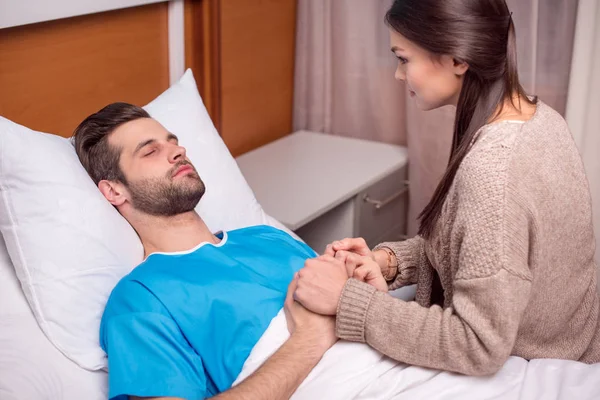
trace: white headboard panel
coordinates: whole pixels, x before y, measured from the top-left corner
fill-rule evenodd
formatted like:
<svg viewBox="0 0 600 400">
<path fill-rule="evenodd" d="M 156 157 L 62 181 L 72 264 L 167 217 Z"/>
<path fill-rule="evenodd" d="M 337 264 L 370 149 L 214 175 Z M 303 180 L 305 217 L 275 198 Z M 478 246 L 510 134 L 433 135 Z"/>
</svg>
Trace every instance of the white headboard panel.
<svg viewBox="0 0 600 400">
<path fill-rule="evenodd" d="M 161 2 L 166 0 L 0 0 L 0 29 L 10 27 L 52 20 L 82 15 L 141 5 Z"/>
</svg>

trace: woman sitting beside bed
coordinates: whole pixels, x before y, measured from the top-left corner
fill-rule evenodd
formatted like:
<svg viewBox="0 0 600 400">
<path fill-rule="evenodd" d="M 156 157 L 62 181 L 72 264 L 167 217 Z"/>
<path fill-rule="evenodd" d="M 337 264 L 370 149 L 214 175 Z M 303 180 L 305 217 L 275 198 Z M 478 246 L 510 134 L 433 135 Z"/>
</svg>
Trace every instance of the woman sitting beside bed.
<svg viewBox="0 0 600 400">
<path fill-rule="evenodd" d="M 512 17 L 504 0 L 396 0 L 385 17 L 390 29 L 391 50 L 398 59 L 397 79 L 404 81 L 418 107 L 426 111 L 448 105 L 456 107 L 454 138 L 448 167 L 431 200 L 421 214 L 419 235 L 407 241 L 381 244 L 371 251 L 361 239 L 347 239 L 330 245 L 327 252 L 357 271 L 353 280 L 333 266 L 326 268 L 322 262 L 311 262 L 301 271 L 295 298 L 309 310 L 336 317 L 336 331 L 338 338 L 366 343 L 395 360 L 419 366 L 476 375 L 497 372 L 511 355 L 527 358 L 552 358 L 600 363 L 599 303 L 590 193 L 581 158 L 564 119 L 544 102 L 527 96 L 518 81 L 515 34 Z M 387 290 L 417 283 L 416 302 L 405 302 L 387 295 Z"/>
</svg>

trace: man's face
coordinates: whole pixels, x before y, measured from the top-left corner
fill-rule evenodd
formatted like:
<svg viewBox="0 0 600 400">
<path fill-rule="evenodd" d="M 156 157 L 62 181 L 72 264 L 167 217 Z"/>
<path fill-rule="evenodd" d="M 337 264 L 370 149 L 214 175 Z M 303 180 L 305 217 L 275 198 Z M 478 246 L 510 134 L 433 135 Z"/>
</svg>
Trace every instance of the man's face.
<svg viewBox="0 0 600 400">
<path fill-rule="evenodd" d="M 147 214 L 158 216 L 171 216 L 191 211 L 195 208 L 205 191 L 205 186 L 195 169 L 187 157 L 185 148 L 179 145 L 177 137 L 168 131 L 154 119 L 148 118 L 142 118 L 123 124 L 110 134 L 108 140 L 110 146 L 120 151 L 120 167 L 127 182 L 122 182 L 126 189 L 125 195 L 134 209 Z"/>
</svg>

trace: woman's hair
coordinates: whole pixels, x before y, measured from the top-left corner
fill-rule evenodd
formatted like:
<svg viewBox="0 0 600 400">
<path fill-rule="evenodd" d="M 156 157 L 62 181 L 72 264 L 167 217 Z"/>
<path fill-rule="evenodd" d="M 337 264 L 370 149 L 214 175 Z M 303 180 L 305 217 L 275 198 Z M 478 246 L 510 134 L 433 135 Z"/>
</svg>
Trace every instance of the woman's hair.
<svg viewBox="0 0 600 400">
<path fill-rule="evenodd" d="M 513 95 L 518 95 L 530 102 L 518 80 L 515 31 L 510 12 L 504 0 L 395 0 L 385 17 L 386 23 L 397 32 L 412 42 L 436 55 L 451 55 L 456 61 L 466 63 L 469 67 L 465 74 L 457 107 L 452 146 L 448 166 L 430 201 L 419 216 L 420 220 L 419 234 L 425 237 L 429 237 L 441 212 L 444 202 L 460 164 L 469 150 L 470 144 L 478 130 L 496 116 L 508 98 L 516 108 L 520 108 L 520 104 L 514 104 Z"/>
</svg>

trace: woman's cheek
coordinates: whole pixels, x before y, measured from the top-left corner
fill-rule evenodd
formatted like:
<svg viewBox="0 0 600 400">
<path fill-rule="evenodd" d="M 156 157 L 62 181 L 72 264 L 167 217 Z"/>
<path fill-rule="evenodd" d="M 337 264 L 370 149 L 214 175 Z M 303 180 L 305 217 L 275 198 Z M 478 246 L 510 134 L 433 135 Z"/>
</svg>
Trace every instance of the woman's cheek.
<svg viewBox="0 0 600 400">
<path fill-rule="evenodd" d="M 415 73 L 416 72 L 413 69 L 409 75 L 406 75 L 410 77 L 407 79 L 408 83 L 409 89 L 413 91 L 418 96 L 422 94 L 422 89 L 419 78 L 418 71 Z"/>
</svg>

